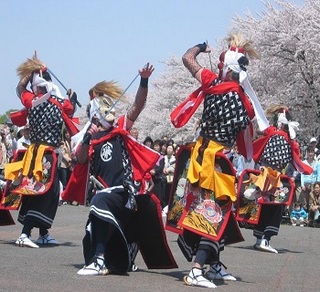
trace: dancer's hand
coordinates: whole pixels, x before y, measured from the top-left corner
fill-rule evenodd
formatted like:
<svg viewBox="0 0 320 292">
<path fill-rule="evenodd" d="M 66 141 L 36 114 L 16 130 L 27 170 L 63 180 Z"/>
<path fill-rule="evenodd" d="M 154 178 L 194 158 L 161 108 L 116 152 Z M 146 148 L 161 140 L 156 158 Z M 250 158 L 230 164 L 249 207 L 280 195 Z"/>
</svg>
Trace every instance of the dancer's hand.
<svg viewBox="0 0 320 292">
<path fill-rule="evenodd" d="M 148 62 L 145 67 L 139 70 L 139 75 L 140 73 L 141 78 L 149 78 L 153 72 L 154 70 L 154 68 L 152 64 L 151 66 Z"/>
</svg>

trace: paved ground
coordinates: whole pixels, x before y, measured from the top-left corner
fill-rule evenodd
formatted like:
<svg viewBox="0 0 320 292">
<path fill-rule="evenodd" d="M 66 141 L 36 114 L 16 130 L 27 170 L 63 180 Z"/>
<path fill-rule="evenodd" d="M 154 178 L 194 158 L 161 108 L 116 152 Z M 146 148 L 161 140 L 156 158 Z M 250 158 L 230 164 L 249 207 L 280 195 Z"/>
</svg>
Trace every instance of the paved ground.
<svg viewBox="0 0 320 292">
<path fill-rule="evenodd" d="M 148 270 L 139 254 L 136 262 L 139 268 L 137 272 L 132 272 L 127 276 L 113 276 L 83 277 L 75 274 L 83 265 L 81 241 L 88 212 L 88 207 L 67 205 L 59 207 L 52 233 L 62 245 L 55 247 L 45 247 L 37 249 L 16 247 L 14 243 L 21 230 L 21 225 L 0 227 L 0 291 L 6 291 L 10 292 L 23 291 L 41 292 L 46 291 L 122 291 L 156 292 L 161 291 L 204 291 L 209 289 L 190 287 L 183 284 L 182 279 L 190 270 L 191 264 L 186 261 L 177 246 L 175 233 L 167 232 L 169 244 L 180 268 L 171 270 Z M 246 241 L 226 247 L 221 259 L 228 268 L 228 271 L 238 278 L 237 282 L 215 282 L 218 286 L 216 291 L 260 291 L 320 291 L 320 229 L 308 227 L 294 227 L 287 225 L 282 225 L 279 235 L 272 240 L 272 246 L 278 249 L 279 254 L 271 254 L 253 250 L 254 239 L 250 230 L 241 229 Z M 17 212 L 12 212 L 13 217 L 17 218 Z M 37 230 L 32 235 L 37 238 Z"/>
</svg>

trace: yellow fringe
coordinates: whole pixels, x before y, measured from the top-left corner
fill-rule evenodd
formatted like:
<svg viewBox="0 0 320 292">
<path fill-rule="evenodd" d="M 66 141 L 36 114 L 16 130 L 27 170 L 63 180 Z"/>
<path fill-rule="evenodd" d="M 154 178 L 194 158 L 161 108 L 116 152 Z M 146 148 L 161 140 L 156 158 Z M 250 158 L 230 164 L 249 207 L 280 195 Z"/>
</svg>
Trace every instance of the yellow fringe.
<svg viewBox="0 0 320 292">
<path fill-rule="evenodd" d="M 18 179 L 18 178 L 22 173 L 22 176 L 27 176 L 29 173 L 31 162 L 34 156 L 34 149 L 36 145 L 35 144 L 31 144 L 26 151 L 22 160 L 10 163 L 5 164 L 5 179 L 13 181 Z M 35 164 L 32 173 L 36 181 L 41 181 L 43 176 L 43 171 L 42 160 L 44 155 L 45 149 L 48 147 L 44 145 L 40 145 L 35 155 Z"/>
</svg>

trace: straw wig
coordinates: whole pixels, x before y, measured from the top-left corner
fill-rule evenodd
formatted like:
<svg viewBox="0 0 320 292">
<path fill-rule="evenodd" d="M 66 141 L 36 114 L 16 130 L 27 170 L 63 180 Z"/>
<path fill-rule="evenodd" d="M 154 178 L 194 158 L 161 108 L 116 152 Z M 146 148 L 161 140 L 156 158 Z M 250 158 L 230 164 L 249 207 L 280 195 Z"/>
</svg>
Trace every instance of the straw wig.
<svg viewBox="0 0 320 292">
<path fill-rule="evenodd" d="M 257 52 L 255 51 L 253 47 L 252 48 L 253 43 L 251 40 L 244 38 L 241 34 L 237 33 L 232 33 L 225 39 L 229 45 L 229 49 L 231 47 L 242 48 L 244 52 L 245 53 L 246 53 L 248 57 L 253 58 L 259 58 L 259 56 Z"/>
<path fill-rule="evenodd" d="M 107 97 L 115 99 L 119 99 L 119 97 L 122 101 L 122 97 L 121 96 L 123 91 L 122 90 L 117 84 L 116 82 L 112 81 L 102 81 L 98 83 L 93 87 L 89 90 L 90 99 L 97 97 L 107 96 Z"/>
<path fill-rule="evenodd" d="M 273 117 L 274 115 L 279 113 L 288 111 L 288 107 L 284 105 L 273 105 L 269 107 L 268 107 L 266 111 L 266 116 L 269 117 Z"/>
<path fill-rule="evenodd" d="M 35 57 L 31 58 L 29 58 L 17 68 L 17 73 L 20 78 L 21 79 L 25 77 L 31 76 L 34 72 L 40 72 L 45 71 L 46 67 L 46 64 L 37 58 Z"/>
</svg>

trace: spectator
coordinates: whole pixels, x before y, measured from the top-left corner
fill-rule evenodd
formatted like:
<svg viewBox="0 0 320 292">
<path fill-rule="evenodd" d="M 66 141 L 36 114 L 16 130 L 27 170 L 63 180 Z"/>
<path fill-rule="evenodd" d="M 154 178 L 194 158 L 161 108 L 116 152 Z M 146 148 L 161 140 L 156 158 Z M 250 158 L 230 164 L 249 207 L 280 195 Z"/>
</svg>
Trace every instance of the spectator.
<svg viewBox="0 0 320 292">
<path fill-rule="evenodd" d="M 300 225 L 301 226 L 305 226 L 306 222 L 307 224 L 307 219 L 308 215 L 306 211 L 302 208 L 302 204 L 299 202 L 295 202 L 293 206 L 293 209 L 290 214 L 290 219 L 292 226 Z"/>
<path fill-rule="evenodd" d="M 307 149 L 307 158 L 303 162 L 309 166 L 313 169 L 313 172 L 309 175 L 305 174 L 301 174 L 301 187 L 300 200 L 307 212 L 309 212 L 309 195 L 312 190 L 312 187 L 314 183 L 320 181 L 320 162 L 318 162 L 315 158 L 315 153 L 313 148 L 312 147 Z"/>
<path fill-rule="evenodd" d="M 130 131 L 131 136 L 134 137 L 138 142 L 139 134 L 138 129 L 135 127 L 133 127 Z"/>
<path fill-rule="evenodd" d="M 4 169 L 7 162 L 7 156 L 5 142 L 5 138 L 6 134 L 4 129 L 1 129 L 0 131 L 1 136 L 0 137 L 0 175 L 3 176 L 4 174 Z"/>
<path fill-rule="evenodd" d="M 317 139 L 314 137 L 312 137 L 309 142 L 309 146 L 307 148 L 314 150 L 315 156 L 316 159 L 319 153 L 318 152 L 317 143 Z M 306 153 L 306 160 L 308 157 L 308 150 Z"/>
<path fill-rule="evenodd" d="M 30 139 L 30 129 L 29 124 L 26 124 L 23 128 L 22 126 L 21 132 L 22 136 L 17 140 L 17 150 L 22 149 L 27 149 L 27 147 L 31 144 Z"/>
<path fill-rule="evenodd" d="M 235 168 L 236 173 L 236 177 L 239 177 L 244 169 L 246 169 L 245 163 L 245 159 L 244 156 L 239 153 L 238 150 L 237 146 L 235 145 L 233 148 L 232 158 L 231 156 L 230 159 L 231 160 L 232 160 L 233 167 Z"/>
<path fill-rule="evenodd" d="M 168 140 L 168 136 L 167 135 L 163 135 L 161 139 L 162 139 L 163 142 L 164 140 L 165 144 Z"/>
<path fill-rule="evenodd" d="M 161 203 L 162 208 L 166 207 L 165 206 L 165 180 L 163 172 L 164 166 L 164 157 L 161 153 L 162 141 L 158 139 L 154 141 L 153 146 L 153 150 L 154 150 L 160 154 L 160 156 L 156 164 L 153 169 L 150 170 L 150 174 L 152 175 L 152 179 L 154 183 L 153 193 L 157 196 Z"/>
<path fill-rule="evenodd" d="M 310 196 L 309 203 L 310 204 L 309 211 L 309 218 L 311 225 L 315 226 L 313 227 L 318 227 L 320 222 L 320 182 L 316 182 L 313 186 L 313 190 L 310 192 Z"/>
<path fill-rule="evenodd" d="M 147 136 L 144 141 L 143 144 L 150 148 L 154 147 L 153 146 L 153 141 L 151 137 L 149 136 Z"/>
<path fill-rule="evenodd" d="M 151 176 L 150 172 L 147 172 L 144 176 L 143 180 L 142 181 L 140 192 L 142 194 L 150 194 L 152 191 L 154 187 L 154 183 Z"/>
<path fill-rule="evenodd" d="M 61 156 L 58 168 L 59 179 L 61 182 L 63 187 L 63 191 L 65 189 L 70 177 L 73 165 L 72 152 L 72 148 L 70 135 L 68 131 L 67 131 L 65 127 L 63 130 L 61 143 L 60 144 L 60 150 Z"/>
<path fill-rule="evenodd" d="M 16 150 L 17 144 L 15 134 L 14 126 L 10 118 L 8 118 L 5 125 L 4 129 L 5 133 L 5 138 L 4 142 L 6 147 L 7 161 L 10 162 Z"/>
<path fill-rule="evenodd" d="M 172 145 L 168 145 L 166 149 L 166 154 L 164 157 L 164 167 L 163 171 L 165 178 L 165 189 L 164 206 L 167 206 L 168 204 L 170 193 L 171 187 L 172 185 L 175 168 L 176 161 L 175 156 L 174 149 Z"/>
<path fill-rule="evenodd" d="M 175 144 L 173 139 L 168 139 L 166 142 L 167 147 L 168 146 L 171 145 L 175 146 L 173 145 Z M 165 141 L 165 140 L 164 139 L 164 141 Z"/>
<path fill-rule="evenodd" d="M 161 140 L 161 147 L 160 154 L 164 156 L 165 154 L 166 156 L 167 142 L 165 140 Z"/>
</svg>

